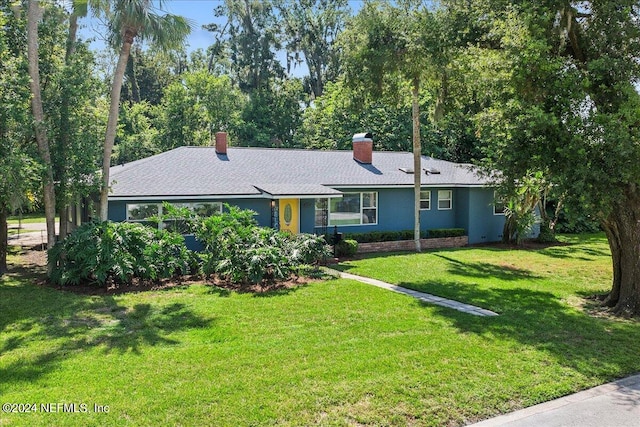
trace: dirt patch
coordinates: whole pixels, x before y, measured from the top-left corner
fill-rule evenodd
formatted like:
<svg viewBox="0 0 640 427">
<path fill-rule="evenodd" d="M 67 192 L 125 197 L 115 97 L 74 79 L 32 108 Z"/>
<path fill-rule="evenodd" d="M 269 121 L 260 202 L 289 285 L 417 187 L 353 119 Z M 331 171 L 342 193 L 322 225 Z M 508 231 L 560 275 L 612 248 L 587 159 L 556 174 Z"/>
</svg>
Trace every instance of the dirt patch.
<svg viewBox="0 0 640 427">
<path fill-rule="evenodd" d="M 211 277 L 191 276 L 181 276 L 181 277 L 162 279 L 154 281 L 135 279 L 129 284 L 119 284 L 112 282 L 108 283 L 106 287 L 91 284 L 85 285 L 57 286 L 46 281 L 46 285 L 56 289 L 86 295 L 114 295 L 126 293 L 168 290 L 174 288 L 184 287 L 196 284 L 202 284 L 220 289 L 224 291 L 231 291 L 241 293 L 266 294 L 273 292 L 287 290 L 306 285 L 315 280 L 303 277 L 297 278 L 292 278 L 286 281 L 274 282 L 266 282 L 259 284 L 237 284 Z"/>
</svg>

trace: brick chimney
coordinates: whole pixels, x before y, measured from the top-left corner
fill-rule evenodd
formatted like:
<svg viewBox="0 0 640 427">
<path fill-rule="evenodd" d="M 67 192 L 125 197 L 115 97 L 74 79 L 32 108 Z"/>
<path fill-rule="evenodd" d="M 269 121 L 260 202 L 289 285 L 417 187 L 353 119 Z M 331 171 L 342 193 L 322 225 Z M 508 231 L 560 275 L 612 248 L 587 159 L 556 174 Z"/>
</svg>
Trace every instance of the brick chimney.
<svg viewBox="0 0 640 427">
<path fill-rule="evenodd" d="M 360 133 L 358 134 L 354 134 L 352 139 L 353 145 L 353 158 L 358 162 L 364 164 L 372 164 L 373 141 L 371 133 Z"/>
<path fill-rule="evenodd" d="M 215 137 L 215 150 L 217 154 L 227 155 L 227 133 L 225 132 L 216 132 Z"/>
</svg>

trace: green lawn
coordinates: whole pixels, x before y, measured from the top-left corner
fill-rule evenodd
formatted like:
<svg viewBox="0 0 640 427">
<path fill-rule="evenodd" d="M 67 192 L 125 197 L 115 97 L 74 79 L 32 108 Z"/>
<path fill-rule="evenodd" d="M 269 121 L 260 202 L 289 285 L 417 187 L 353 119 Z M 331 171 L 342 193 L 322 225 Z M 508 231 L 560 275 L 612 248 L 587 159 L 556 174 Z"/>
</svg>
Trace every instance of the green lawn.
<svg viewBox="0 0 640 427">
<path fill-rule="evenodd" d="M 36 213 L 32 214 L 24 214 L 21 219 L 17 216 L 10 216 L 8 219 L 8 225 L 16 225 L 20 223 L 21 220 L 22 224 L 39 223 L 45 223 L 45 216 L 41 213 Z M 59 217 L 56 215 L 56 222 L 59 221 Z"/>
<path fill-rule="evenodd" d="M 428 425 L 459 425 L 534 404 L 640 371 L 637 344 L 640 340 L 640 322 L 590 316 L 581 305 L 582 296 L 607 290 L 610 278 L 610 260 L 603 236 L 572 238 L 571 244 L 538 251 L 508 251 L 486 248 L 434 251 L 421 254 L 376 256 L 343 264 L 341 268 L 499 311 L 499 317 L 481 318 L 440 307 L 422 304 L 411 298 L 348 280 L 332 280 L 265 295 L 238 294 L 200 285 L 153 292 L 106 296 L 85 296 L 37 286 L 23 273 L 0 279 L 0 403 L 37 403 L 38 413 L 0 414 L 0 425 Z M 86 404 L 87 413 L 44 413 L 39 404 Z M 94 405 L 109 405 L 109 413 L 94 413 Z"/>
</svg>

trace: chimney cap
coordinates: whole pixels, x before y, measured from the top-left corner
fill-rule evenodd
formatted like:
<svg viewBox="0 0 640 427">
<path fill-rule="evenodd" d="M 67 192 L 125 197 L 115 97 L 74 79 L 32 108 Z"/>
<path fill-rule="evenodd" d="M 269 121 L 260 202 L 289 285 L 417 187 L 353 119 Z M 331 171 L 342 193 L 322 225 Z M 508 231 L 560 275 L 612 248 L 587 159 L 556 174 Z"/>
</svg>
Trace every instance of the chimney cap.
<svg viewBox="0 0 640 427">
<path fill-rule="evenodd" d="M 358 133 L 353 135 L 352 142 L 371 141 L 373 137 L 371 133 L 370 132 L 367 132 L 363 133 Z"/>
</svg>

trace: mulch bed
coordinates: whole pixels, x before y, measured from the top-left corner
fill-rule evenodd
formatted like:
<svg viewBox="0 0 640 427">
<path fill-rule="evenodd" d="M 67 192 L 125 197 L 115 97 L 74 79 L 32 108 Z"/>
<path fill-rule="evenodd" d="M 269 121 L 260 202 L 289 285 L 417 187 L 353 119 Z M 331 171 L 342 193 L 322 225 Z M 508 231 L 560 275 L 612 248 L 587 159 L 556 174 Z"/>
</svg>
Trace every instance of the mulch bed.
<svg viewBox="0 0 640 427">
<path fill-rule="evenodd" d="M 21 264 L 12 266 L 10 270 L 17 273 L 30 275 L 35 284 L 69 292 L 86 295 L 113 295 L 126 293 L 165 290 L 197 284 L 203 284 L 224 290 L 242 293 L 267 294 L 271 292 L 287 290 L 302 286 L 315 280 L 305 277 L 291 277 L 288 281 L 270 282 L 265 282 L 258 284 L 241 284 L 233 283 L 213 277 L 191 276 L 184 276 L 153 281 L 136 279 L 130 284 L 123 285 L 113 282 L 108 283 L 106 287 L 91 284 L 64 286 L 55 285 L 46 280 L 46 253 L 40 245 L 30 248 L 24 248 L 20 254 Z"/>
</svg>

